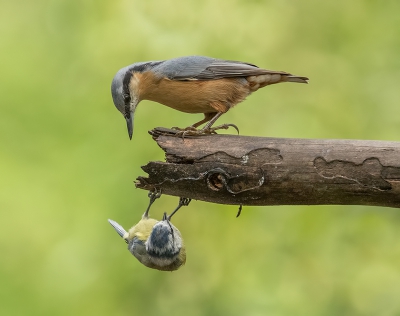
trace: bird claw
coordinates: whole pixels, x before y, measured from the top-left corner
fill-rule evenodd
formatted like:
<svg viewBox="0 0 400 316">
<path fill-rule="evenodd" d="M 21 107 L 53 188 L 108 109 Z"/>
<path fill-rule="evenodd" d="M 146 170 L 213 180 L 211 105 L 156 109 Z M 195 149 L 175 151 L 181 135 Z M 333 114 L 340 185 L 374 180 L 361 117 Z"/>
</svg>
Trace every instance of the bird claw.
<svg viewBox="0 0 400 316">
<path fill-rule="evenodd" d="M 177 127 L 173 127 L 171 128 L 179 131 L 174 135 L 183 139 L 187 136 L 195 136 L 208 135 L 217 134 L 216 130 L 224 129 L 228 129 L 229 127 L 233 127 L 237 132 L 239 135 L 239 128 L 234 124 L 223 124 L 215 127 L 205 128 L 199 130 L 192 126 L 187 127 L 183 129 Z"/>
<path fill-rule="evenodd" d="M 152 205 L 155 201 L 157 199 L 161 197 L 162 193 L 161 189 L 157 190 L 159 189 L 155 188 L 154 191 L 149 191 L 148 195 L 149 199 L 150 199 L 149 204 L 145 212 L 142 217 L 147 219 L 148 217 L 149 211 Z"/>
<path fill-rule="evenodd" d="M 156 187 L 154 190 L 155 191 L 149 191 L 148 196 L 150 200 L 151 204 L 156 200 L 156 199 L 161 197 L 162 193 L 161 188 L 159 191 Z"/>
<path fill-rule="evenodd" d="M 210 134 L 218 134 L 214 131 L 221 129 L 228 129 L 229 127 L 233 127 L 237 132 L 239 135 L 239 128 L 234 124 L 223 124 L 218 126 L 217 126 L 204 131 L 205 133 Z"/>
<path fill-rule="evenodd" d="M 188 206 L 190 204 L 191 200 L 190 198 L 185 198 L 181 197 L 179 201 L 179 205 L 184 206 Z"/>
<path fill-rule="evenodd" d="M 191 201 L 191 199 L 190 198 L 186 198 L 180 197 L 178 206 L 177 207 L 167 218 L 169 222 L 170 221 L 173 215 L 183 206 L 188 206 Z"/>
<path fill-rule="evenodd" d="M 179 131 L 197 131 L 197 129 L 193 126 L 189 126 L 185 128 L 173 127 L 171 129 Z"/>
<path fill-rule="evenodd" d="M 178 131 L 175 134 L 176 137 L 181 137 L 183 140 L 185 137 L 186 136 L 193 136 L 200 135 L 199 130 L 192 126 L 189 126 L 185 128 L 173 127 L 171 128 Z"/>
</svg>

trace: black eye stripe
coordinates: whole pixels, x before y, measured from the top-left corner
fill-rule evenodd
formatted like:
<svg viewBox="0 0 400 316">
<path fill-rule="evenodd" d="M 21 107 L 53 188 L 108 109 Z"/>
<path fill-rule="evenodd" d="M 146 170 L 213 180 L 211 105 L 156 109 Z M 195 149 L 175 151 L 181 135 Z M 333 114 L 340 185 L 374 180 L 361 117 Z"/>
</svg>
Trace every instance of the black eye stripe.
<svg viewBox="0 0 400 316">
<path fill-rule="evenodd" d="M 128 118 L 130 117 L 130 106 L 131 98 L 129 88 L 129 84 L 132 79 L 134 73 L 137 72 L 142 72 L 149 68 L 149 67 L 153 67 L 163 62 L 164 61 L 158 61 L 156 62 L 149 62 L 134 66 L 129 68 L 126 72 L 122 81 L 122 97 L 124 102 L 125 108 L 125 117 Z"/>
<path fill-rule="evenodd" d="M 131 115 L 130 110 L 129 104 L 127 105 L 125 105 L 125 110 L 124 117 L 127 119 L 129 119 Z"/>
<path fill-rule="evenodd" d="M 129 94 L 123 94 L 123 96 L 125 107 L 125 115 L 128 119 L 130 115 L 130 104 L 131 98 Z"/>
<path fill-rule="evenodd" d="M 133 75 L 133 70 L 131 67 L 126 73 L 123 80 L 123 88 L 122 95 L 125 107 L 124 108 L 124 115 L 126 119 L 129 119 L 130 117 L 130 106 L 131 98 L 129 88 L 129 83 Z"/>
<path fill-rule="evenodd" d="M 129 84 L 133 75 L 133 67 L 126 72 L 126 73 L 123 80 L 123 89 L 122 94 L 125 106 L 126 107 L 128 106 L 129 108 L 129 104 L 131 100 L 129 88 Z"/>
</svg>

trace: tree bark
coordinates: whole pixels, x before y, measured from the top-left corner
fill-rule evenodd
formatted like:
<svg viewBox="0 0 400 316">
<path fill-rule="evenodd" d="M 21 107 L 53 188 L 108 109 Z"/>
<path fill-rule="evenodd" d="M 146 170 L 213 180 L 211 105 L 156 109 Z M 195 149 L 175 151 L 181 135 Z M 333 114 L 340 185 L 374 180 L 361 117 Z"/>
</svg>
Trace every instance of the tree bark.
<svg viewBox="0 0 400 316">
<path fill-rule="evenodd" d="M 166 154 L 166 162 L 150 162 L 141 168 L 147 173 L 149 177 L 137 177 L 136 187 L 147 190 L 160 189 L 165 194 L 223 204 L 242 205 L 325 205 L 329 204 L 352 205 L 370 205 L 400 208 L 400 142 L 351 140 L 315 139 L 294 139 L 223 135 L 185 136 L 185 138 L 175 136 L 176 131 L 163 128 L 156 128 L 149 133 Z"/>
</svg>

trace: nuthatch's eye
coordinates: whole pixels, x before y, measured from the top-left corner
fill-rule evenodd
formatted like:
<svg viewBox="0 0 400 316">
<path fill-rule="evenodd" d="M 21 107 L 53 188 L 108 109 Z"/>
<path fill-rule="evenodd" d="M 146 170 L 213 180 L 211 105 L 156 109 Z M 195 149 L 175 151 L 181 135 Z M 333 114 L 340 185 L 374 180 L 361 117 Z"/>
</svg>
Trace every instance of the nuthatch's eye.
<svg viewBox="0 0 400 316">
<path fill-rule="evenodd" d="M 123 98 L 125 104 L 129 104 L 129 103 L 131 99 L 130 95 L 129 94 L 125 94 L 124 93 Z"/>
</svg>

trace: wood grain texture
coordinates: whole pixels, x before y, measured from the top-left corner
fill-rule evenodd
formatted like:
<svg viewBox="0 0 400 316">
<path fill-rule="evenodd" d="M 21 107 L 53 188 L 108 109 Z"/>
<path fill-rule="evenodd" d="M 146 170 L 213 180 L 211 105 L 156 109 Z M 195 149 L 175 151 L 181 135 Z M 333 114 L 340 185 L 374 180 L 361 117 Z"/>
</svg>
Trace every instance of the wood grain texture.
<svg viewBox="0 0 400 316">
<path fill-rule="evenodd" d="M 150 162 L 142 168 L 149 176 L 137 178 L 136 186 L 145 190 L 161 189 L 164 194 L 189 198 L 216 203 L 238 205 L 324 205 L 328 204 L 355 205 L 373 205 L 400 208 L 400 142 L 356 140 L 310 139 L 293 139 L 222 135 L 210 135 L 182 138 L 174 136 L 177 131 L 161 128 L 157 128 L 150 132 L 156 142 L 166 152 L 166 162 Z"/>
</svg>

